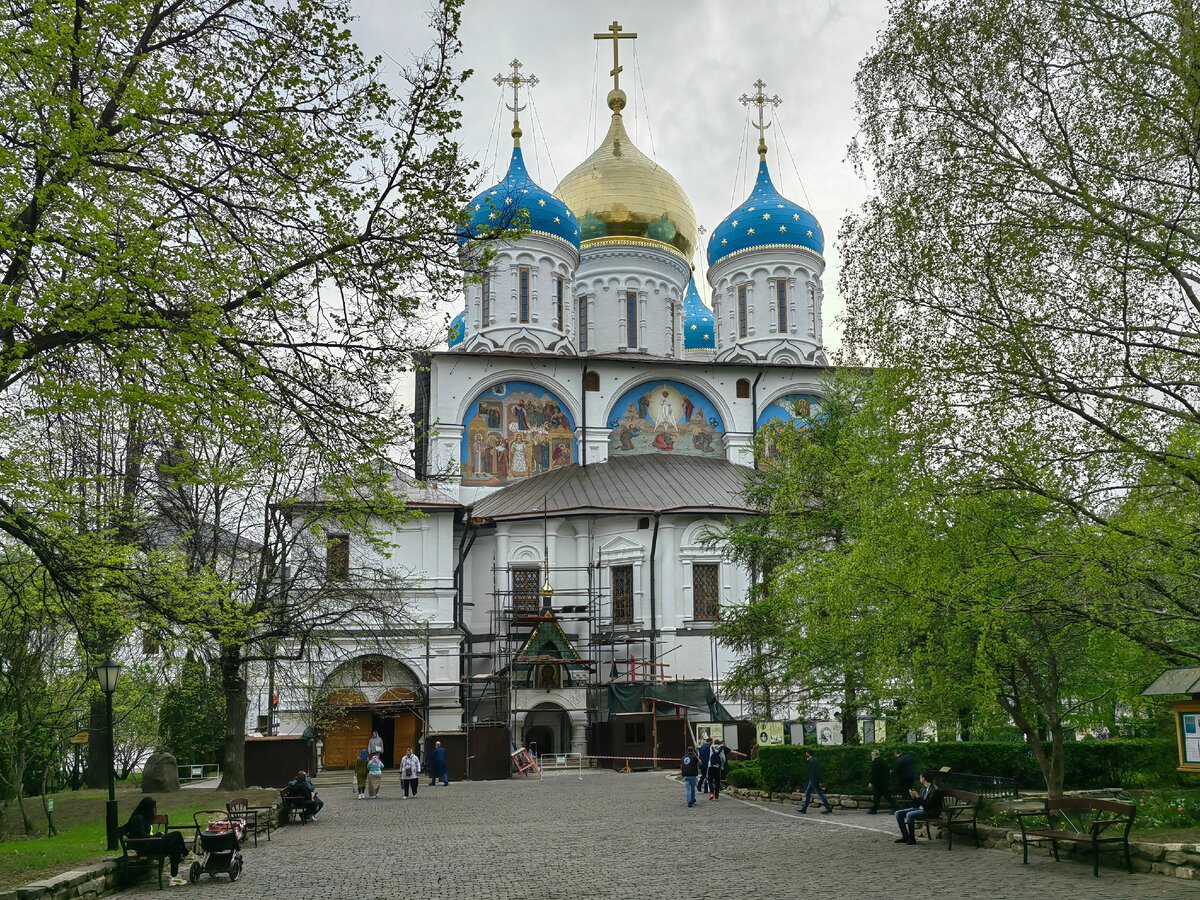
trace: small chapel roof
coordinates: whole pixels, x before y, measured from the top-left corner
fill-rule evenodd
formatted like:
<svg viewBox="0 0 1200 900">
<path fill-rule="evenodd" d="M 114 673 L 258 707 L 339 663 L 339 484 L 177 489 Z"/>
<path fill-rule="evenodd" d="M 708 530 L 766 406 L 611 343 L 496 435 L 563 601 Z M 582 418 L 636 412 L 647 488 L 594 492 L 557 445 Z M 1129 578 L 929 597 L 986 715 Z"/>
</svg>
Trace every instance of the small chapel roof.
<svg viewBox="0 0 1200 900">
<path fill-rule="evenodd" d="M 671 457 L 664 454 L 644 454 L 617 458 L 587 466 L 571 465 L 529 478 L 493 493 L 475 505 L 470 515 L 475 522 L 538 517 L 545 515 L 589 515 L 647 513 L 754 513 L 745 500 L 745 480 L 749 470 L 724 460 L 687 456 Z"/>
</svg>

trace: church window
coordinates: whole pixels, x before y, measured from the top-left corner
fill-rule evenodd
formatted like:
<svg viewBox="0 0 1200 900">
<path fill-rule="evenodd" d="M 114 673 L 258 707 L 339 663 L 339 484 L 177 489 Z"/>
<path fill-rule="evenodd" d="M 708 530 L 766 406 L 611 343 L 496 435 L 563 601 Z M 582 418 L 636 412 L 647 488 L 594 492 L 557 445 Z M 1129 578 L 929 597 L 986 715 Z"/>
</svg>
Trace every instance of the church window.
<svg viewBox="0 0 1200 900">
<path fill-rule="evenodd" d="M 579 344 L 581 350 L 588 350 L 588 310 L 586 297 L 581 297 L 579 301 L 578 319 L 579 321 Z"/>
<path fill-rule="evenodd" d="M 481 324 L 482 328 L 488 326 L 491 322 L 491 313 L 490 306 L 491 302 L 490 289 L 490 276 L 486 274 L 482 276 Z"/>
<path fill-rule="evenodd" d="M 808 287 L 809 299 L 809 336 L 815 336 L 815 325 L 817 317 L 816 310 L 816 292 L 815 285 L 810 284 Z"/>
<path fill-rule="evenodd" d="M 645 744 L 647 731 L 645 722 L 625 722 L 625 742 L 627 745 L 632 744 Z"/>
<path fill-rule="evenodd" d="M 737 305 L 738 327 L 738 334 L 740 338 L 746 338 L 748 330 L 747 289 L 746 285 L 740 285 L 737 290 Z"/>
<path fill-rule="evenodd" d="M 697 563 L 692 565 L 693 583 L 693 618 L 697 620 L 716 620 L 719 610 L 719 564 L 711 563 Z"/>
<path fill-rule="evenodd" d="M 625 305 L 626 307 L 626 345 L 630 348 L 636 348 L 638 345 L 637 296 L 636 292 L 631 291 L 626 293 Z"/>
<path fill-rule="evenodd" d="M 513 611 L 516 615 L 536 615 L 540 607 L 540 590 L 539 577 L 540 569 L 536 567 L 530 568 L 513 568 L 512 573 Z"/>
<path fill-rule="evenodd" d="M 631 623 L 633 619 L 633 566 L 629 565 L 611 567 L 613 609 L 613 622 Z"/>
<path fill-rule="evenodd" d="M 530 269 L 522 267 L 519 271 L 519 321 L 522 323 L 529 323 Z"/>
<path fill-rule="evenodd" d="M 348 534 L 330 534 L 326 550 L 326 575 L 331 578 L 346 578 L 349 574 L 349 562 L 350 538 Z"/>
<path fill-rule="evenodd" d="M 668 341 L 669 354 L 674 356 L 675 352 L 676 318 L 676 310 L 674 304 L 671 304 L 669 308 Z"/>
<path fill-rule="evenodd" d="M 600 377 L 598 372 L 586 372 L 584 379 L 584 390 L 588 392 L 596 392 L 600 391 Z"/>
<path fill-rule="evenodd" d="M 781 279 L 776 282 L 777 315 L 778 319 L 778 332 L 783 333 L 788 331 L 787 289 L 786 282 Z"/>
<path fill-rule="evenodd" d="M 565 327 L 564 318 L 564 280 L 562 276 L 555 276 L 556 308 L 556 326 L 559 331 L 563 331 Z"/>
<path fill-rule="evenodd" d="M 738 379 L 736 383 L 736 397 L 739 399 L 746 399 L 750 398 L 751 392 L 751 387 L 749 379 Z"/>
<path fill-rule="evenodd" d="M 384 674 L 383 660 L 377 657 L 362 660 L 361 665 L 361 683 L 382 683 Z"/>
<path fill-rule="evenodd" d="M 639 518 L 637 526 L 638 530 L 648 530 L 650 527 L 650 520 L 648 516 Z"/>
</svg>

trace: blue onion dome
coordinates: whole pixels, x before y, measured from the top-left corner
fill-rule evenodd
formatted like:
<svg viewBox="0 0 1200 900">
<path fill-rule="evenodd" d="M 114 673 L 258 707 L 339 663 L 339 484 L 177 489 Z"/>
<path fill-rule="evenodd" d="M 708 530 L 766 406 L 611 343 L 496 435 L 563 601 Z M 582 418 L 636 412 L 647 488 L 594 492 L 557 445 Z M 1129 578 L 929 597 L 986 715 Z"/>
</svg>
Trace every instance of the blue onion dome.
<svg viewBox="0 0 1200 900">
<path fill-rule="evenodd" d="M 684 297 L 684 351 L 701 350 L 713 350 L 715 346 L 715 331 L 714 314 L 701 300 L 693 278 L 690 282 Z"/>
<path fill-rule="evenodd" d="M 503 180 L 481 193 L 470 202 L 468 209 L 470 219 L 467 232 L 460 232 L 460 243 L 464 243 L 471 237 L 477 237 L 497 228 L 513 228 L 522 226 L 521 211 L 528 214 L 528 228 L 534 233 L 556 237 L 578 250 L 580 244 L 579 224 L 566 204 L 539 186 L 530 178 L 524 163 L 521 149 L 518 144 L 513 149 L 510 165 Z"/>
<path fill-rule="evenodd" d="M 462 310 L 451 322 L 448 331 L 448 346 L 452 348 L 459 344 L 464 340 L 466 331 L 466 311 Z"/>
<path fill-rule="evenodd" d="M 823 253 L 823 231 L 813 215 L 802 207 L 779 194 L 772 183 L 765 158 L 759 164 L 757 180 L 750 196 L 715 228 L 708 244 L 708 262 L 710 267 L 725 257 L 739 252 L 768 247 L 795 247 L 808 249 L 819 255 Z"/>
</svg>

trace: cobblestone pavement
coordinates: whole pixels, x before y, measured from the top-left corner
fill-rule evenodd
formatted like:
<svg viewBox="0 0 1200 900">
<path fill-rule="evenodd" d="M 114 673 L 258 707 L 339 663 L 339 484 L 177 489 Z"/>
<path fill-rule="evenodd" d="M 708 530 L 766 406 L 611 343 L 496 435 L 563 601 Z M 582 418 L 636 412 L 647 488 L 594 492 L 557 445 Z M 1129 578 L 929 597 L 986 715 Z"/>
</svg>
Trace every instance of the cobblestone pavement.
<svg viewBox="0 0 1200 900">
<path fill-rule="evenodd" d="M 1132 875 L 1109 867 L 1095 880 L 1089 866 L 1039 856 L 1023 867 L 1018 854 L 963 845 L 948 853 L 942 842 L 895 845 L 894 819 L 844 811 L 826 815 L 726 798 L 714 803 L 703 796 L 691 810 L 683 802 L 681 785 L 662 774 L 598 773 L 432 787 L 423 778 L 418 798 L 403 800 L 399 784 L 388 774 L 379 800 L 354 800 L 349 784 L 319 789 L 326 806 L 318 821 L 305 826 L 290 825 L 245 850 L 245 868 L 238 882 L 204 876 L 199 884 L 167 888 L 167 893 L 227 900 L 268 897 L 367 900 L 374 898 L 521 898 L 585 900 L 592 898 L 787 898 L 808 897 L 1021 898 L 1035 896 L 1097 898 L 1200 898 L 1200 885 L 1164 876 Z M 126 891 L 124 897 L 162 898 L 153 883 Z"/>
</svg>

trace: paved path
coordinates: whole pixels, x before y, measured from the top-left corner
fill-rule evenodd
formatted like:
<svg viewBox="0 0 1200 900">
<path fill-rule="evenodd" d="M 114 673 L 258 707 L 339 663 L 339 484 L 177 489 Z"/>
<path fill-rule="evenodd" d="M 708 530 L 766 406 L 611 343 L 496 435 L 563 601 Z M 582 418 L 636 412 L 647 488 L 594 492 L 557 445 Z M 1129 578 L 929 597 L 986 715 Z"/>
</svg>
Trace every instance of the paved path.
<svg viewBox="0 0 1200 900">
<path fill-rule="evenodd" d="M 1025 867 L 1012 852 L 961 847 L 947 853 L 944 843 L 897 845 L 891 818 L 842 811 L 828 816 L 726 798 L 714 803 L 703 797 L 692 810 L 684 806 L 681 786 L 662 775 L 595 772 L 580 777 L 558 774 L 543 779 L 453 784 L 431 788 L 423 778 L 418 798 L 405 800 L 389 774 L 380 800 L 354 800 L 348 785 L 320 789 L 327 806 L 316 823 L 288 826 L 245 851 L 245 870 L 235 885 L 223 877 L 167 889 L 167 893 L 226 900 L 270 898 L 372 900 L 376 898 L 525 898 L 573 900 L 718 897 L 781 898 L 811 897 L 1018 898 L 1038 896 L 1096 898 L 1200 898 L 1200 884 L 1103 868 L 1099 880 L 1092 877 L 1090 866 L 1038 857 Z M 154 884 L 125 892 L 124 897 L 162 898 Z"/>
</svg>

